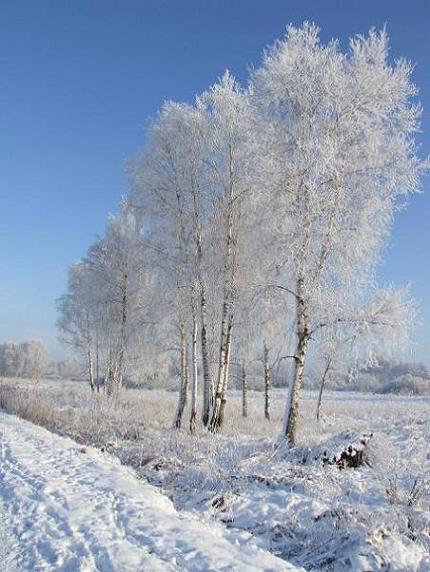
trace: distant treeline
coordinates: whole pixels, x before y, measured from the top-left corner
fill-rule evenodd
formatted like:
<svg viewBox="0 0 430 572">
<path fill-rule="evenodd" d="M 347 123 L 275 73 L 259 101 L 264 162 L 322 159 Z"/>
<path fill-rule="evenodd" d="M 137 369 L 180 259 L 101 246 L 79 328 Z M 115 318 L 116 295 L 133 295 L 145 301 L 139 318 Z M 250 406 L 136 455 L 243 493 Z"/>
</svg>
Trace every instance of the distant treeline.
<svg viewBox="0 0 430 572">
<path fill-rule="evenodd" d="M 329 388 L 334 390 L 347 391 L 358 391 L 381 394 L 418 395 L 430 395 L 430 371 L 424 364 L 399 361 L 391 361 L 387 359 L 380 358 L 372 366 L 365 366 L 352 371 L 347 375 L 334 373 L 329 383 Z M 314 374 L 310 374 L 306 380 L 308 388 L 316 388 L 318 385 L 318 375 Z"/>
<path fill-rule="evenodd" d="M 83 377 L 83 367 L 81 363 L 74 358 L 68 358 L 58 361 L 51 360 L 48 348 L 45 343 L 39 340 L 26 340 L 22 342 L 10 342 L 0 343 L 0 376 L 5 377 L 13 377 L 35 379 L 39 379 L 44 377 L 70 379 L 72 378 L 79 379 Z"/>
</svg>

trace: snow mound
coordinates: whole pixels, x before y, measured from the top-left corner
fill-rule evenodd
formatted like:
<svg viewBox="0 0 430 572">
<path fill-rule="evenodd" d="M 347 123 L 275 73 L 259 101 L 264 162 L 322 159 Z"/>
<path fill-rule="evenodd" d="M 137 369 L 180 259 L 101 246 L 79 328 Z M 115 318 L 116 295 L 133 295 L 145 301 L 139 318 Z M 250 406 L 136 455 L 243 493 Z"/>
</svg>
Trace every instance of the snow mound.
<svg viewBox="0 0 430 572">
<path fill-rule="evenodd" d="M 355 468 L 368 463 L 366 452 L 366 448 L 373 436 L 372 432 L 357 433 L 346 431 L 329 439 L 324 443 L 311 447 L 297 447 L 289 448 L 288 445 L 281 444 L 277 453 L 278 458 L 299 464 L 307 465 L 309 464 L 336 465 L 341 469 L 349 467 Z"/>
</svg>

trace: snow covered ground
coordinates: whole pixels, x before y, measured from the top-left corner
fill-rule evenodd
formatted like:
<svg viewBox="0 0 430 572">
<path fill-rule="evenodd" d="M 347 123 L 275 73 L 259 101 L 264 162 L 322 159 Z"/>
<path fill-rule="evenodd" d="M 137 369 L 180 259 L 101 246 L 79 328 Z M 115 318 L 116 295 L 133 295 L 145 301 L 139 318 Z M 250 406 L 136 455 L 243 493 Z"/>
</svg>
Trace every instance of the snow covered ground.
<svg viewBox="0 0 430 572">
<path fill-rule="evenodd" d="M 219 524 L 205 522 L 183 513 L 179 515 L 171 501 L 145 482 L 137 479 L 130 469 L 120 465 L 117 459 L 89 447 L 83 448 L 71 440 L 53 434 L 42 428 L 0 412 L 0 444 L 1 456 L 0 473 L 1 543 L 0 554 L 2 571 L 88 571 L 121 572 L 186 570 L 199 571 L 233 570 L 244 571 L 291 571 L 299 569 L 256 547 L 250 534 L 239 534 L 227 530 Z"/>
<path fill-rule="evenodd" d="M 186 422 L 182 431 L 172 431 L 171 426 L 177 398 L 176 393 L 160 390 L 125 390 L 118 408 L 112 408 L 104 399 L 91 396 L 85 383 L 42 382 L 39 386 L 26 382 L 9 380 L 0 385 L 0 402 L 7 409 L 73 438 L 83 446 L 92 444 L 111 453 L 168 496 L 179 514 L 193 514 L 199 521 L 213 521 L 241 542 L 252 535 L 258 547 L 308 571 L 341 572 L 430 572 L 430 398 L 379 396 L 341 392 L 328 392 L 323 403 L 323 422 L 315 422 L 315 393 L 305 392 L 302 399 L 298 447 L 290 451 L 274 447 L 285 397 L 285 390 L 274 390 L 271 422 L 264 419 L 262 394 L 251 391 L 247 418 L 241 418 L 241 394 L 231 391 L 227 405 L 226 425 L 221 435 L 209 435 L 203 431 L 193 437 L 188 434 Z M 359 468 L 340 470 L 336 467 L 324 466 L 312 457 L 319 447 L 331 446 L 344 434 L 354 435 L 372 431 L 374 436 L 369 445 L 368 464 Z"/>
</svg>

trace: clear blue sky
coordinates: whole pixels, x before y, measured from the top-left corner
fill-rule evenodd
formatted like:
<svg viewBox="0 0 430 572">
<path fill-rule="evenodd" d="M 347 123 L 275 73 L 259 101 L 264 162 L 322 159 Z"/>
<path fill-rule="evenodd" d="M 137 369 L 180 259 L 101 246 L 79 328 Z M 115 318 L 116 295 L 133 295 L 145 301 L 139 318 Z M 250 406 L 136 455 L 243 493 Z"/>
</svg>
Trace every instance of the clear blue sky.
<svg viewBox="0 0 430 572">
<path fill-rule="evenodd" d="M 322 29 L 323 41 L 337 36 L 345 47 L 349 36 L 387 23 L 393 57 L 404 56 L 417 64 L 414 78 L 421 91 L 424 114 L 422 142 L 423 154 L 430 153 L 430 0 L 389 1 L 217 0 L 143 0 L 139 1 L 81 0 L 8 0 L 0 4 L 0 341 L 33 337 L 46 339 L 58 356 L 55 328 L 55 300 L 65 289 L 68 265 L 82 257 L 96 234 L 103 232 L 107 213 L 115 211 L 119 197 L 127 191 L 124 169 L 125 161 L 143 145 L 147 121 L 166 98 L 190 101 L 228 68 L 241 80 L 245 80 L 247 66 L 260 63 L 262 48 L 282 35 L 287 23 L 301 24 L 305 20 L 315 21 Z M 382 281 L 401 285 L 411 282 L 413 294 L 421 301 L 422 315 L 414 357 L 430 364 L 430 192 L 412 198 L 410 208 L 398 216 L 384 263 L 378 272 Z M 430 190 L 429 177 L 424 185 Z"/>
</svg>

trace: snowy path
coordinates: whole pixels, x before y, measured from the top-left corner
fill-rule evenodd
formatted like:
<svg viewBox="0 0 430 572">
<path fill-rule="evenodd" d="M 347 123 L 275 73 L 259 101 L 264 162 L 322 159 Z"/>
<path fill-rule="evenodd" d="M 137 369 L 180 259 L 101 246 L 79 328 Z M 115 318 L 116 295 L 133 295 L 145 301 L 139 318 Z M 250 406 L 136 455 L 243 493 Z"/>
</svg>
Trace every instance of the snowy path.
<svg viewBox="0 0 430 572">
<path fill-rule="evenodd" d="M 0 569 L 4 572 L 14 571 L 123 572 L 186 570 L 195 571 L 298 571 L 295 567 L 255 547 L 252 540 L 242 539 L 218 525 L 201 521 L 191 516 L 178 514 L 169 500 L 148 484 L 138 480 L 130 470 L 120 465 L 117 460 L 90 448 L 84 450 L 72 440 L 60 437 L 20 419 L 0 412 Z"/>
</svg>

